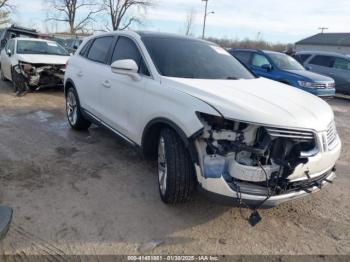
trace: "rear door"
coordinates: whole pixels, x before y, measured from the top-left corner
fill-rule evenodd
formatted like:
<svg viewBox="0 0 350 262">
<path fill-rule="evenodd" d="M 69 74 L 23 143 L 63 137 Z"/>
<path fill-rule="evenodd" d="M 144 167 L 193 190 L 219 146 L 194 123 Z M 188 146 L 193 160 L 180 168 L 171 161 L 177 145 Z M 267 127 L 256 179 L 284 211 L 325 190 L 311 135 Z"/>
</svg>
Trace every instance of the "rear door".
<svg viewBox="0 0 350 262">
<path fill-rule="evenodd" d="M 83 48 L 80 53 L 76 55 L 73 62 L 69 65 L 74 67 L 73 73 L 74 81 L 77 87 L 80 100 L 82 107 L 92 114 L 97 117 L 101 117 L 102 108 L 101 101 L 101 93 L 104 87 L 103 86 L 104 72 L 110 68 L 107 62 L 110 48 L 111 48 L 113 40 L 113 36 L 103 36 L 94 39 L 88 44 L 87 49 Z"/>
</svg>

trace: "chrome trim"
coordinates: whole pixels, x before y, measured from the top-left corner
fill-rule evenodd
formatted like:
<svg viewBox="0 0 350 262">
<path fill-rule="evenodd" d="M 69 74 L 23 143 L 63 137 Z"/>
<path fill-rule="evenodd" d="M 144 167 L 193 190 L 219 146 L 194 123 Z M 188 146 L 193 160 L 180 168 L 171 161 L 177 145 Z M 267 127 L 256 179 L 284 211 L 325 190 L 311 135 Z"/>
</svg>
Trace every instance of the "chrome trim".
<svg viewBox="0 0 350 262">
<path fill-rule="evenodd" d="M 312 157 L 318 154 L 319 152 L 318 147 L 316 147 L 308 151 L 301 151 L 300 153 L 300 157 L 305 158 Z"/>
<path fill-rule="evenodd" d="M 339 140 L 336 128 L 335 122 L 333 120 L 328 126 L 326 135 L 326 139 L 327 143 L 326 144 L 329 151 L 332 151 L 338 144 Z"/>
<path fill-rule="evenodd" d="M 127 142 L 135 146 L 137 146 L 137 143 L 136 143 L 123 134 L 112 127 L 88 111 L 84 109 L 83 109 L 86 114 L 87 114 L 98 122 L 105 127 L 110 130 L 117 135 L 123 139 Z"/>
<path fill-rule="evenodd" d="M 278 195 L 270 197 L 264 204 L 264 206 L 270 206 L 270 205 L 274 206 L 279 204 L 309 195 L 310 193 L 314 193 L 320 190 L 320 188 L 315 186 L 312 187 L 307 189 L 307 191 L 303 190 L 296 191 L 285 194 Z M 240 197 L 244 200 L 258 201 L 262 201 L 266 199 L 266 196 L 259 196 L 242 193 Z M 336 177 L 335 172 L 331 172 L 330 175 L 325 178 L 322 182 L 322 187 L 329 185 L 334 179 Z M 234 195 L 237 193 L 233 189 Z"/>
<path fill-rule="evenodd" d="M 315 140 L 315 133 L 311 131 L 307 131 L 296 129 L 279 128 L 273 127 L 265 127 L 266 130 L 270 136 L 275 137 L 282 137 L 298 139 L 307 140 Z"/>
</svg>

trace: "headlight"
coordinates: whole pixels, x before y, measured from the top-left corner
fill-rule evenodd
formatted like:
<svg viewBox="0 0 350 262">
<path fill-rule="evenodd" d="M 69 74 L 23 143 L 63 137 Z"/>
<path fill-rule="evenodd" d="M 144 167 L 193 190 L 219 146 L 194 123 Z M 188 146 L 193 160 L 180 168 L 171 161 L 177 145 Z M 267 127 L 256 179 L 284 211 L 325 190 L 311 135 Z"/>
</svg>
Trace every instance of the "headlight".
<svg viewBox="0 0 350 262">
<path fill-rule="evenodd" d="M 305 81 L 298 81 L 299 86 L 306 88 L 313 88 L 314 87 L 314 83 Z"/>
<path fill-rule="evenodd" d="M 316 88 L 320 89 L 329 88 L 333 88 L 335 87 L 335 83 L 333 82 L 314 82 L 302 81 L 298 81 L 299 86 L 306 88 Z"/>
<path fill-rule="evenodd" d="M 35 67 L 34 67 L 30 64 L 29 63 L 19 62 L 19 65 L 21 69 L 22 70 L 26 73 L 28 73 L 35 69 Z"/>
<path fill-rule="evenodd" d="M 212 129 L 219 130 L 232 130 L 234 131 L 241 130 L 245 129 L 248 125 L 249 124 L 237 121 L 225 119 L 223 117 L 219 116 L 211 115 L 204 113 L 196 112 L 197 116 L 204 125 L 208 125 L 212 127 Z"/>
</svg>

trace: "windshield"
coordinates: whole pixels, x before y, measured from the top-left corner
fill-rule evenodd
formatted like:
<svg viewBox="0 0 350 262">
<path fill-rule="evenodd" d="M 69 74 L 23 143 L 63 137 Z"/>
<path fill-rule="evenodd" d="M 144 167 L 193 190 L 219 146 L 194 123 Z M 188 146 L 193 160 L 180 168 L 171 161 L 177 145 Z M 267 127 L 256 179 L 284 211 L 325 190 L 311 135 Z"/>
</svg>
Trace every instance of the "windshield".
<svg viewBox="0 0 350 262">
<path fill-rule="evenodd" d="M 68 54 L 65 49 L 56 42 L 50 41 L 43 41 L 23 40 L 18 40 L 17 45 L 17 53 L 20 54 L 36 54 L 57 55 L 62 55 L 64 56 L 69 55 Z"/>
<path fill-rule="evenodd" d="M 268 53 L 268 54 L 278 68 L 282 70 L 305 70 L 303 66 L 293 58 L 288 55 L 280 53 Z"/>
<path fill-rule="evenodd" d="M 248 71 L 245 67 L 222 48 L 211 44 L 195 40 L 152 37 L 143 37 L 143 41 L 153 61 L 161 75 L 169 77 L 185 78 L 208 79 L 250 79 L 255 78 L 253 74 Z"/>
</svg>

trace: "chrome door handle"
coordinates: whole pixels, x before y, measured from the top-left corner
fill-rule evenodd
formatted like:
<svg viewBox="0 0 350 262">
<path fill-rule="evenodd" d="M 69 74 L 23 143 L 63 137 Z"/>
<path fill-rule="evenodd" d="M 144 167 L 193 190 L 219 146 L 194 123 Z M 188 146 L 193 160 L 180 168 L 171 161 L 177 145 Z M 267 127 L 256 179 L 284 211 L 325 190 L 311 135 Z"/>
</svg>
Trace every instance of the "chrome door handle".
<svg viewBox="0 0 350 262">
<path fill-rule="evenodd" d="M 80 70 L 77 74 L 78 77 L 82 77 L 83 76 L 83 72 L 81 71 Z"/>
<path fill-rule="evenodd" d="M 110 82 L 107 80 L 105 81 L 103 81 L 102 84 L 105 88 L 110 88 L 111 86 Z"/>
</svg>

